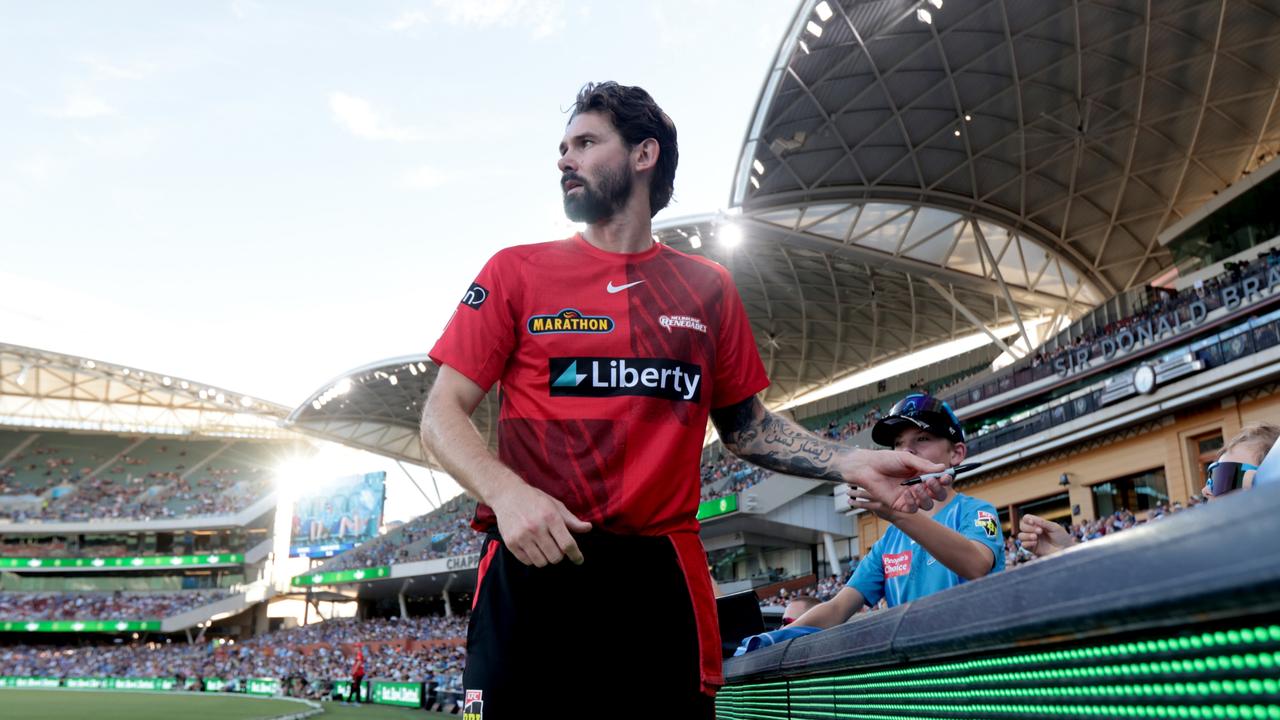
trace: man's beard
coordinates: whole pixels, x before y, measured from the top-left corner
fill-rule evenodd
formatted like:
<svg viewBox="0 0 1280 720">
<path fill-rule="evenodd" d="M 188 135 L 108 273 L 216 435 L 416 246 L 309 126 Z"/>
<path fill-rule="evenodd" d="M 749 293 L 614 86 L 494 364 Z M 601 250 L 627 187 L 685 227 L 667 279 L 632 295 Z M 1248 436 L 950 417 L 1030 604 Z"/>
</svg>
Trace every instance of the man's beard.
<svg viewBox="0 0 1280 720">
<path fill-rule="evenodd" d="M 565 214 L 569 220 L 589 224 L 596 224 L 612 218 L 614 214 L 623 208 L 631 195 L 633 179 L 624 164 L 620 169 L 604 169 L 600 171 L 598 181 L 599 191 L 593 189 L 582 176 L 572 173 L 566 173 L 562 178 L 562 189 L 564 181 L 571 179 L 581 183 L 579 192 L 575 195 L 565 194 L 563 200 Z"/>
</svg>

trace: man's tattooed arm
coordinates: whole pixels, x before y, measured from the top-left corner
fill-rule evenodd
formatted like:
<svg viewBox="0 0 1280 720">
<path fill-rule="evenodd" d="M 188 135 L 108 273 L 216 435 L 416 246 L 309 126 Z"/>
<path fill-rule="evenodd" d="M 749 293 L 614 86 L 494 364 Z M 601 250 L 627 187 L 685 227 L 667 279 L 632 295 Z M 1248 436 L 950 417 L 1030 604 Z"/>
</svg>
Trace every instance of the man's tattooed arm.
<svg viewBox="0 0 1280 720">
<path fill-rule="evenodd" d="M 739 403 L 712 411 L 711 417 L 725 447 L 740 457 L 766 469 L 795 476 L 840 481 L 847 479 L 839 468 L 848 462 L 853 449 L 821 438 L 792 421 L 767 410 L 756 396 L 752 396 Z"/>
</svg>

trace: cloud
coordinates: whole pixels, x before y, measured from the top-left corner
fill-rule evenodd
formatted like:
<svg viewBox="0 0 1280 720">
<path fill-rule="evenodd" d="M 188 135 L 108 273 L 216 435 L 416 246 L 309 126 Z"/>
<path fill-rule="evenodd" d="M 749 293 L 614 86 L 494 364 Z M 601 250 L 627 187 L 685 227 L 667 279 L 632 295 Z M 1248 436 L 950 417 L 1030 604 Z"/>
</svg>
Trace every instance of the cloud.
<svg viewBox="0 0 1280 720">
<path fill-rule="evenodd" d="M 411 128 L 397 127 L 384 120 L 370 103 L 362 98 L 335 91 L 329 95 L 329 106 L 339 126 L 358 137 L 374 140 L 386 140 L 396 142 L 415 142 L 423 139 L 421 133 Z"/>
<path fill-rule="evenodd" d="M 108 116 L 117 114 L 115 109 L 100 98 L 81 93 L 76 93 L 68 96 L 62 106 L 50 110 L 45 113 L 49 116 L 68 119 L 85 119 Z"/>
<path fill-rule="evenodd" d="M 395 31 L 400 32 L 410 29 L 418 25 L 422 25 L 430 23 L 430 14 L 424 11 L 406 11 L 388 25 L 389 28 Z"/>
<path fill-rule="evenodd" d="M 414 190 L 431 190 L 444 185 L 448 178 L 439 170 L 430 166 L 420 166 L 404 172 L 401 179 L 404 187 Z"/>
<path fill-rule="evenodd" d="M 125 80 L 141 80 L 154 73 L 156 66 L 144 63 L 115 63 L 92 57 L 85 57 L 81 61 L 90 68 L 96 74 L 114 79 Z"/>
<path fill-rule="evenodd" d="M 435 6 L 444 13 L 445 20 L 450 24 L 483 29 L 496 26 L 511 27 L 509 26 L 530 27 L 533 37 L 545 37 L 554 34 L 564 28 L 566 3 L 562 0 L 490 0 L 486 2 L 475 2 L 471 0 L 435 0 Z"/>
</svg>

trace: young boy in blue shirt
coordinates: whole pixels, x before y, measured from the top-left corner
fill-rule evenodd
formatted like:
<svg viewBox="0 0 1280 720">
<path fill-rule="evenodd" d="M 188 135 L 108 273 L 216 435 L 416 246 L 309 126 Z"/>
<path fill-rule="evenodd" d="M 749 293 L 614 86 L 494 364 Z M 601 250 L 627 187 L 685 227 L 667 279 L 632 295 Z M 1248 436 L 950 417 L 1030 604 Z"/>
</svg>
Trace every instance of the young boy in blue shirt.
<svg viewBox="0 0 1280 720">
<path fill-rule="evenodd" d="M 864 491 L 853 490 L 850 502 L 894 523 L 858 565 L 851 579 L 834 598 L 813 608 L 795 620 L 791 627 L 824 629 L 844 623 L 864 606 L 875 606 L 883 598 L 889 608 L 1004 569 L 1004 547 L 998 515 L 991 504 L 953 491 L 930 510 L 909 515 L 899 514 L 870 500 Z M 875 442 L 953 467 L 962 463 L 967 454 L 962 427 L 947 403 L 923 394 L 911 394 L 898 403 L 873 427 L 872 436 Z"/>
</svg>

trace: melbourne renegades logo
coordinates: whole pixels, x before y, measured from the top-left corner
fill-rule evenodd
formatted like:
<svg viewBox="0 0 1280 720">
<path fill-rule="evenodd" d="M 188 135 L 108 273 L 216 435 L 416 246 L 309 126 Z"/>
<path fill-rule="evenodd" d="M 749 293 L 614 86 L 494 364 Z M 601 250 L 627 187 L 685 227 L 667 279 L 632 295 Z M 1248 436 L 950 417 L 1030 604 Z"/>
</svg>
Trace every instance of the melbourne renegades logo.
<svg viewBox="0 0 1280 720">
<path fill-rule="evenodd" d="M 487 299 L 489 294 L 488 290 L 477 283 L 473 283 L 461 300 L 460 303 L 477 310 L 482 306 Z"/>
</svg>

